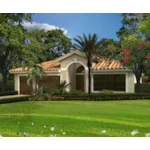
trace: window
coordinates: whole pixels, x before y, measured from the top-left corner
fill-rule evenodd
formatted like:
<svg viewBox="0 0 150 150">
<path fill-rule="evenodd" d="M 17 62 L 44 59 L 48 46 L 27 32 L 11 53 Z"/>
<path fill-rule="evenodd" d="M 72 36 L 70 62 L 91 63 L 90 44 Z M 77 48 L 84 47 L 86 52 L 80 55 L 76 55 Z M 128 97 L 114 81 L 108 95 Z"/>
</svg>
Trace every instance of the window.
<svg viewBox="0 0 150 150">
<path fill-rule="evenodd" d="M 100 91 L 106 89 L 116 91 L 125 91 L 125 75 L 123 74 L 112 74 L 110 75 L 94 75 L 94 91 Z"/>
<path fill-rule="evenodd" d="M 83 73 L 85 70 L 83 66 L 79 66 L 76 71 L 76 73 Z"/>
</svg>

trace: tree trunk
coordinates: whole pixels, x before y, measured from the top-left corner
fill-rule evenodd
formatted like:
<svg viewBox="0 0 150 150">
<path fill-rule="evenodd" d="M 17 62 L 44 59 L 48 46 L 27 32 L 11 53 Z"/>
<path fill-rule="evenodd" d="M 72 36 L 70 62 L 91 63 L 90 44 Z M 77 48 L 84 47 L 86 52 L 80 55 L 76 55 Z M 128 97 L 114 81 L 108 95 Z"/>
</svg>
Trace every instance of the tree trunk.
<svg viewBox="0 0 150 150">
<path fill-rule="evenodd" d="M 2 91 L 6 91 L 7 89 L 7 77 L 6 73 L 2 73 L 2 78 L 3 76 L 2 83 Z"/>
<path fill-rule="evenodd" d="M 141 89 L 140 88 L 140 80 L 141 76 L 140 75 L 136 75 L 136 80 L 137 84 L 136 87 L 136 92 L 139 93 L 140 93 Z"/>
<path fill-rule="evenodd" d="M 89 64 L 88 69 L 88 93 L 90 96 L 91 92 L 91 66 Z"/>
</svg>

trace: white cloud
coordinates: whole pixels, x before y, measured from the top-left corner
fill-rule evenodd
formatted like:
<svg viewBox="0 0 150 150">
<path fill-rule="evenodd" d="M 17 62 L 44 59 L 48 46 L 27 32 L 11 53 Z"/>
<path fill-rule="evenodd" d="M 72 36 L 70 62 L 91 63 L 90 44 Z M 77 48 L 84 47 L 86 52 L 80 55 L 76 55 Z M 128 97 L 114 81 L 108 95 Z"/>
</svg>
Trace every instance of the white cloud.
<svg viewBox="0 0 150 150">
<path fill-rule="evenodd" d="M 39 29 L 40 30 L 44 29 L 46 31 L 50 30 L 59 29 L 63 30 L 65 35 L 67 35 L 68 31 L 66 29 L 62 28 L 52 25 L 46 23 L 42 23 L 32 22 L 33 23 L 28 22 L 24 22 L 23 25 L 25 29 L 30 30 L 34 30 Z"/>
</svg>

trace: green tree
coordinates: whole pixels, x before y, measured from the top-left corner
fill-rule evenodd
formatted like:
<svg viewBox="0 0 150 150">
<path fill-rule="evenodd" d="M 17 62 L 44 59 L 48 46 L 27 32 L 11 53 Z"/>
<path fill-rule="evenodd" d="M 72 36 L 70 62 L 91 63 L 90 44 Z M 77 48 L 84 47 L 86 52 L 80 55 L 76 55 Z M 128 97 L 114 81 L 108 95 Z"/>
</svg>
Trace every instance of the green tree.
<svg viewBox="0 0 150 150">
<path fill-rule="evenodd" d="M 150 14 L 143 14 L 145 17 L 145 19 L 144 19 L 139 23 L 138 32 L 143 34 L 141 35 L 143 36 L 148 40 L 150 41 Z"/>
<path fill-rule="evenodd" d="M 117 33 L 116 33 L 120 40 L 122 41 L 124 38 L 130 36 L 128 35 L 132 35 L 137 34 L 139 23 L 143 17 L 139 14 L 137 13 L 123 13 L 122 16 L 122 26 Z"/>
<path fill-rule="evenodd" d="M 40 43 L 32 36 L 28 34 L 28 32 L 23 28 L 22 24 L 24 20 L 29 21 L 31 21 L 31 14 L 0 14 L 0 71 L 2 74 L 3 79 L 2 84 L 2 89 L 3 91 L 7 89 L 7 78 L 9 73 L 9 69 L 14 68 L 20 66 L 24 66 L 28 64 L 32 65 L 38 62 L 38 55 L 39 57 L 42 53 L 40 46 L 41 47 Z"/>
<path fill-rule="evenodd" d="M 62 56 L 64 54 L 68 53 L 70 50 L 72 45 L 71 40 L 72 39 L 70 39 L 65 35 L 63 30 L 59 29 L 54 29 L 56 30 L 43 31 L 45 30 L 34 30 L 29 32 L 29 34 L 33 37 L 37 39 L 37 40 L 41 45 L 43 52 L 43 56 L 40 61 L 42 62 L 43 60 L 47 61 L 49 60 L 56 59 L 58 57 Z"/>
<path fill-rule="evenodd" d="M 137 91 L 139 94 L 140 90 L 140 80 L 142 76 L 143 72 L 144 74 L 146 70 L 149 65 L 149 58 L 148 60 L 149 54 L 149 50 L 150 46 L 146 39 L 147 39 L 144 33 L 144 31 L 142 31 L 143 27 L 143 21 L 144 23 L 147 17 L 147 14 L 130 13 L 126 14 L 128 13 L 124 14 L 122 14 L 122 26 L 118 32 L 117 33 L 117 34 L 120 39 L 121 45 L 121 49 L 123 49 L 122 53 L 120 53 L 120 59 L 127 68 L 132 70 L 135 75 L 137 84 Z"/>
<path fill-rule="evenodd" d="M 135 36 L 131 35 L 129 36 L 123 40 L 122 45 L 124 49 L 120 55 L 121 55 L 121 60 L 126 67 L 127 65 L 127 68 L 131 69 L 135 75 L 137 83 L 137 91 L 139 94 L 140 90 L 140 80 L 143 73 L 145 73 L 145 71 L 149 65 L 150 59 L 150 42 L 145 41 L 140 37 Z"/>
<path fill-rule="evenodd" d="M 85 53 L 86 55 L 87 60 L 88 74 L 88 93 L 91 94 L 91 70 L 93 58 L 98 54 L 99 57 L 103 57 L 106 56 L 103 50 L 100 50 L 100 45 L 101 47 L 103 43 L 104 44 L 105 39 L 99 40 L 99 36 L 98 38 L 97 34 L 92 34 L 94 35 L 89 34 L 87 37 L 84 33 L 82 36 L 77 36 L 77 38 L 74 38 L 74 40 L 76 43 L 74 45 L 75 48 Z"/>
</svg>

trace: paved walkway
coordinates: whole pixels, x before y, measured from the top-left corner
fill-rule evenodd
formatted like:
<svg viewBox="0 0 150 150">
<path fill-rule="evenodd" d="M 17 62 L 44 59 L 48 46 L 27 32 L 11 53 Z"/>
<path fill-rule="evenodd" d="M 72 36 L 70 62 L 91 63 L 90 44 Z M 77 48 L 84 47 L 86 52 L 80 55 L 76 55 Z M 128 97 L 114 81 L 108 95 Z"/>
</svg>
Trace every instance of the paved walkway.
<svg viewBox="0 0 150 150">
<path fill-rule="evenodd" d="M 7 96 L 0 96 L 0 100 L 1 99 L 14 98 L 19 97 L 30 96 L 28 95 L 9 95 Z"/>
</svg>

